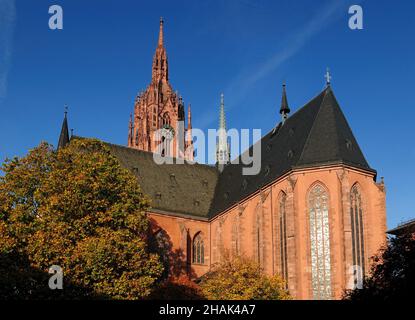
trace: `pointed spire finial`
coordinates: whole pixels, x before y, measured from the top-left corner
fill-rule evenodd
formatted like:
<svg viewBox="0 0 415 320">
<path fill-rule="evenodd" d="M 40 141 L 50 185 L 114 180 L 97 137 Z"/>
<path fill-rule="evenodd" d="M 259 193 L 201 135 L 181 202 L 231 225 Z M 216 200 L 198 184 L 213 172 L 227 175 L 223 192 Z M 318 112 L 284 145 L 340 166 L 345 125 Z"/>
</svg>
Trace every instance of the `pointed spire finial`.
<svg viewBox="0 0 415 320">
<path fill-rule="evenodd" d="M 330 86 L 332 77 L 331 77 L 329 68 L 327 67 L 325 76 L 326 80 L 326 85 L 329 87 Z"/>
<path fill-rule="evenodd" d="M 230 146 L 228 142 L 227 134 L 226 129 L 226 123 L 224 105 L 224 95 L 222 92 L 221 95 L 220 111 L 219 122 L 219 133 L 217 142 L 216 153 L 216 158 L 217 164 L 222 165 L 229 163 L 230 159 Z"/>
<path fill-rule="evenodd" d="M 220 111 L 219 128 L 221 129 L 225 129 L 226 131 L 226 123 L 224 107 L 224 95 L 225 94 L 221 93 Z"/>
<path fill-rule="evenodd" d="M 187 129 L 189 132 L 192 128 L 191 115 L 191 104 L 188 105 L 187 121 Z"/>
<path fill-rule="evenodd" d="M 69 144 L 70 140 L 68 127 L 67 114 L 67 109 L 68 109 L 67 105 L 65 105 L 64 118 L 62 125 L 58 143 L 58 149 L 59 149 L 63 148 Z"/>
<path fill-rule="evenodd" d="M 288 101 L 286 91 L 286 86 L 285 82 L 283 82 L 282 89 L 282 95 L 281 102 L 280 113 L 282 117 L 283 124 L 288 117 L 289 112 L 290 114 L 290 109 L 288 105 Z"/>
<path fill-rule="evenodd" d="M 67 116 L 68 112 L 68 106 L 66 103 L 64 106 L 64 112 L 65 118 Z"/>
<path fill-rule="evenodd" d="M 160 28 L 159 35 L 158 46 L 162 47 L 163 45 L 164 38 L 163 33 L 163 27 L 164 21 L 162 17 L 160 17 Z"/>
</svg>

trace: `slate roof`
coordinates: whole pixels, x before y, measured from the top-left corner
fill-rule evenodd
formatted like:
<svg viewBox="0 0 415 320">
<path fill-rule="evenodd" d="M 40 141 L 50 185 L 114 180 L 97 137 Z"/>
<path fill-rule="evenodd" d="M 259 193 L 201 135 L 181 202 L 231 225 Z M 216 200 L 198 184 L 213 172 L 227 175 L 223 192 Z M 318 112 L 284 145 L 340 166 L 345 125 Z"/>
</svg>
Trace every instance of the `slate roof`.
<svg viewBox="0 0 415 320">
<path fill-rule="evenodd" d="M 122 165 L 131 171 L 138 179 L 140 185 L 144 193 L 148 195 L 152 200 L 152 207 L 159 210 L 164 211 L 199 217 L 207 217 L 213 197 L 218 177 L 218 172 L 215 167 L 206 165 L 194 164 L 166 164 L 158 165 L 153 159 L 153 153 L 147 152 L 113 144 L 107 144 L 111 151 L 119 160 Z"/>
<path fill-rule="evenodd" d="M 137 177 L 142 189 L 152 200 L 152 205 L 155 209 L 172 213 L 194 216 L 196 218 L 209 219 L 213 217 L 247 197 L 293 169 L 331 164 L 345 164 L 370 171 L 376 175 L 376 171 L 370 168 L 337 102 L 330 85 L 318 95 L 287 119 L 282 126 L 282 122 L 256 143 L 261 144 L 261 170 L 259 174 L 252 176 L 242 176 L 243 163 L 225 165 L 222 173 L 213 166 L 197 164 L 182 164 L 178 165 L 170 164 L 158 165 L 154 162 L 152 153 L 142 151 L 118 145 L 107 144 L 123 166 L 132 171 Z M 252 153 L 252 147 L 246 151 Z"/>
<path fill-rule="evenodd" d="M 256 143 L 261 144 L 261 172 L 256 176 L 242 176 L 243 164 L 228 164 L 220 175 L 209 215 L 211 218 L 285 174 L 293 169 L 339 163 L 346 164 L 376 173 L 368 164 L 350 128 L 344 115 L 339 106 L 332 90 L 329 86 L 304 106 L 288 118 L 283 125 L 281 123 Z M 252 147 L 247 151 L 252 155 Z"/>
</svg>

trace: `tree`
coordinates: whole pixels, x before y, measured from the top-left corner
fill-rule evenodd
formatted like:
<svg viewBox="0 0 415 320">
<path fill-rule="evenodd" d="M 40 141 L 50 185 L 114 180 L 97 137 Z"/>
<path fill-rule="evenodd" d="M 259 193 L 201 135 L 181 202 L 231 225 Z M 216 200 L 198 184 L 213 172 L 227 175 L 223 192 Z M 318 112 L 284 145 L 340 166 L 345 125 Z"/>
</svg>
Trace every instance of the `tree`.
<svg viewBox="0 0 415 320">
<path fill-rule="evenodd" d="M 4 175 L 0 180 L 0 283 L 8 283 L 7 276 L 11 274 L 31 275 L 35 269 L 39 277 L 28 277 L 34 280 L 30 289 L 26 288 L 24 283 L 18 283 L 0 288 L 2 296 L 37 298 L 37 294 L 55 297 L 59 294 L 67 298 L 69 294 L 75 297 L 103 297 L 123 299 L 138 299 L 148 296 L 163 270 L 158 255 L 150 252 L 147 245 L 149 225 L 146 213 L 149 203 L 148 199 L 143 195 L 135 177 L 127 170 L 123 168 L 105 145 L 97 140 L 81 139 L 73 139 L 68 147 L 55 152 L 50 145 L 44 143 L 29 152 L 27 156 L 6 161 L 2 168 Z M 64 290 L 60 293 L 53 294 L 47 289 L 48 283 L 44 281 L 44 275 L 53 264 L 63 267 L 64 277 Z M 13 266 L 8 268 L 8 262 L 15 261 Z"/>
<path fill-rule="evenodd" d="M 404 234 L 404 235 L 388 239 L 388 245 L 376 256 L 373 259 L 370 275 L 363 280 L 363 289 L 357 289 L 346 291 L 344 298 L 348 300 L 357 301 L 395 301 L 408 299 L 413 297 L 413 292 L 415 288 L 415 237 L 411 234 Z"/>
<path fill-rule="evenodd" d="M 272 276 L 265 275 L 258 263 L 245 257 L 240 257 L 230 258 L 227 254 L 223 262 L 216 265 L 210 273 L 202 280 L 200 285 L 203 293 L 208 299 L 229 300 L 285 300 L 290 299 L 288 292 L 285 288 L 285 283 L 278 275 Z"/>
<path fill-rule="evenodd" d="M 199 285 L 184 275 L 174 277 L 170 277 L 160 283 L 160 285 L 153 292 L 150 297 L 150 299 L 165 300 L 199 300 L 204 299 L 203 294 Z"/>
</svg>

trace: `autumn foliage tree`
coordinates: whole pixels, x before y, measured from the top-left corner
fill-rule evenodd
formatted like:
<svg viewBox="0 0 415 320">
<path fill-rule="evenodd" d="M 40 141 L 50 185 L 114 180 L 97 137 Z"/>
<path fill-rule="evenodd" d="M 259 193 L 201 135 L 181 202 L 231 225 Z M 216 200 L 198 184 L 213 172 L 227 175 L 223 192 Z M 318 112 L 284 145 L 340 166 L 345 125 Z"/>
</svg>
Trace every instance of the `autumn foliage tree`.
<svg viewBox="0 0 415 320">
<path fill-rule="evenodd" d="M 169 277 L 163 281 L 161 281 L 157 288 L 153 292 L 149 298 L 151 299 L 164 300 L 201 300 L 205 298 L 199 285 L 190 279 L 185 274 L 180 276 L 175 276 Z"/>
<path fill-rule="evenodd" d="M 224 261 L 214 266 L 211 272 L 204 278 L 200 284 L 203 294 L 207 299 L 228 300 L 289 300 L 290 296 L 285 288 L 285 284 L 279 275 L 269 276 L 265 274 L 258 263 L 246 257 L 236 257 L 232 258 L 225 254 Z"/>
<path fill-rule="evenodd" d="M 160 276 L 163 268 L 157 255 L 149 251 L 147 241 L 149 224 L 145 212 L 149 205 L 148 201 L 141 191 L 136 179 L 127 170 L 123 169 L 104 144 L 96 140 L 73 139 L 69 146 L 56 152 L 49 145 L 44 143 L 29 152 L 27 156 L 6 161 L 1 168 L 4 174 L 0 180 L 0 295 L 4 297 L 33 298 L 53 298 L 60 294 L 66 298 L 101 297 L 123 299 L 136 299 L 147 297 Z M 51 265 L 60 265 L 64 270 L 64 289 L 58 293 L 48 289 L 47 272 Z"/>
</svg>

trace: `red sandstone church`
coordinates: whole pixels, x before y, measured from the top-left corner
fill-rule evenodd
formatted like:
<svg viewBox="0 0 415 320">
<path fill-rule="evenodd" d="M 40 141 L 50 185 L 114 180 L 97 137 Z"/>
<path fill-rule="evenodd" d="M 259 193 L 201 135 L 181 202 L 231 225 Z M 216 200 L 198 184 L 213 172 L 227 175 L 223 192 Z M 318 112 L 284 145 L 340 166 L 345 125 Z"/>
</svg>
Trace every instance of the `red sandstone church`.
<svg viewBox="0 0 415 320">
<path fill-rule="evenodd" d="M 136 175 L 142 189 L 152 200 L 152 209 L 148 212 L 156 237 L 171 242 L 172 255 L 178 257 L 175 267 L 196 278 L 208 273 L 213 264 L 220 262 L 226 251 L 232 255 L 246 255 L 257 260 L 267 274 L 280 274 L 286 281 L 291 295 L 298 299 L 339 299 L 344 289 L 356 281 L 360 271 L 365 274 L 369 270 L 370 260 L 386 239 L 386 214 L 384 181 L 377 182 L 377 173 L 367 162 L 336 99 L 328 79 L 326 88 L 291 115 L 284 86 L 281 107 L 282 121 L 258 142 L 261 146 L 261 173 L 247 177 L 242 174 L 242 164 L 230 163 L 229 146 L 225 141 L 217 143 L 217 161 L 225 160 L 226 164 L 219 171 L 217 166 L 198 164 L 156 164 L 153 159 L 153 151 L 167 156 L 176 155 L 192 161 L 194 153 L 192 138 L 191 111 L 188 107 L 187 127 L 184 131 L 183 148 L 179 148 L 176 142 L 167 145 L 162 138 L 161 148 L 153 139 L 154 132 L 164 127 L 172 136 L 179 131 L 178 123 L 186 120 L 183 99 L 173 90 L 169 80 L 167 55 L 163 40 L 163 21 L 161 20 L 158 44 L 153 60 L 151 84 L 137 96 L 128 131 L 128 146 L 107 144 L 120 163 Z M 58 146 L 62 147 L 69 143 L 68 126 L 65 118 Z M 220 126 L 226 130 L 222 98 Z"/>
</svg>

